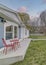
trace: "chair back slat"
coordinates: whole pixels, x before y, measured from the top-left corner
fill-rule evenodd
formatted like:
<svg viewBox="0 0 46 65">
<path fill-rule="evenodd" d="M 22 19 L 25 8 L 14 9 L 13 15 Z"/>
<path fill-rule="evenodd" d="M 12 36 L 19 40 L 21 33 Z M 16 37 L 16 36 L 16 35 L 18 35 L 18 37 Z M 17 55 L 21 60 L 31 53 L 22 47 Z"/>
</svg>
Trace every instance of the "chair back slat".
<svg viewBox="0 0 46 65">
<path fill-rule="evenodd" d="M 3 37 L 2 40 L 5 47 L 7 45 L 5 39 Z"/>
</svg>

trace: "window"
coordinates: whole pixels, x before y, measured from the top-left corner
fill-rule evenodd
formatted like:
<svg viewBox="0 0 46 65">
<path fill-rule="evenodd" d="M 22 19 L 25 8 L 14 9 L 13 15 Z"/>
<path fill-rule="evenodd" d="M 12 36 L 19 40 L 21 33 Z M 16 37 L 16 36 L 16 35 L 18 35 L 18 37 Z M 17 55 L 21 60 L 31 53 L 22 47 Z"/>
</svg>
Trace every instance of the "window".
<svg viewBox="0 0 46 65">
<path fill-rule="evenodd" d="M 27 35 L 27 29 L 25 29 L 25 35 Z"/>
<path fill-rule="evenodd" d="M 12 26 L 7 26 L 6 29 L 6 40 L 12 39 L 17 37 L 17 27 L 15 26 L 10 25 Z"/>
<path fill-rule="evenodd" d="M 6 40 L 14 38 L 13 37 L 13 26 L 7 26 L 6 29 Z"/>
<path fill-rule="evenodd" d="M 14 38 L 18 37 L 17 36 L 17 28 L 18 27 L 14 26 Z"/>
</svg>

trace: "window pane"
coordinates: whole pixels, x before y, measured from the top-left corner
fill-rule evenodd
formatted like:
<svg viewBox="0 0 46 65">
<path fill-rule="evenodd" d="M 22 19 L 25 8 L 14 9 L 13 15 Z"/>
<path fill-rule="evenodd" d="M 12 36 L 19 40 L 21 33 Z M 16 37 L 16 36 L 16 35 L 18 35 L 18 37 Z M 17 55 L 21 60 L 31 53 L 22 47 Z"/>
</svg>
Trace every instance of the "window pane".
<svg viewBox="0 0 46 65">
<path fill-rule="evenodd" d="M 8 39 L 12 39 L 13 35 L 13 26 L 7 26 L 6 29 L 6 37 L 7 41 Z"/>
<path fill-rule="evenodd" d="M 14 30 L 14 38 L 18 37 L 17 36 L 17 27 L 15 25 Z"/>
<path fill-rule="evenodd" d="M 11 39 L 12 39 L 12 33 L 6 33 L 6 40 Z"/>
<path fill-rule="evenodd" d="M 8 26 L 7 28 L 6 26 L 6 32 L 11 32 L 12 30 L 12 26 Z"/>
</svg>

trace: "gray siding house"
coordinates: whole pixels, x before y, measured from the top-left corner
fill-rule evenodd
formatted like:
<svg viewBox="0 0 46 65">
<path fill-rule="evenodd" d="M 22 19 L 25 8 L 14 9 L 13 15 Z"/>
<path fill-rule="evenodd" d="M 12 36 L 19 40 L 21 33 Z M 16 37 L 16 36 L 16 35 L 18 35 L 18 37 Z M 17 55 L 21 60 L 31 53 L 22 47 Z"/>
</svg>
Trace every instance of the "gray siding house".
<svg viewBox="0 0 46 65">
<path fill-rule="evenodd" d="M 13 10 L 3 5 L 0 5 L 0 48 L 4 47 L 3 46 L 2 38 L 4 38 L 8 44 L 11 39 L 17 38 L 20 39 L 18 40 L 23 39 L 29 36 L 29 31 L 26 27 L 22 22 L 19 16 L 16 11 Z"/>
</svg>

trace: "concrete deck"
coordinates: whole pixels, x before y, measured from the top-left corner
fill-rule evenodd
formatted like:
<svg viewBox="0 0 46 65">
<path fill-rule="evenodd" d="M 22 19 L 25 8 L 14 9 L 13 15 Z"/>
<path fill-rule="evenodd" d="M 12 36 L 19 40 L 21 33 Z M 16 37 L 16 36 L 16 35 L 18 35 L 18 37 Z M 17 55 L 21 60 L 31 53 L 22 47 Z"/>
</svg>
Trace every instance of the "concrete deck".
<svg viewBox="0 0 46 65">
<path fill-rule="evenodd" d="M 27 49 L 29 45 L 31 39 L 23 39 L 25 40 L 21 41 L 20 45 L 19 49 L 18 47 L 15 51 L 11 50 L 13 51 L 8 51 L 7 55 L 3 54 L 1 50 L 0 51 L 0 65 L 7 65 L 11 64 L 15 62 L 22 61 L 24 59 L 26 52 Z"/>
</svg>

